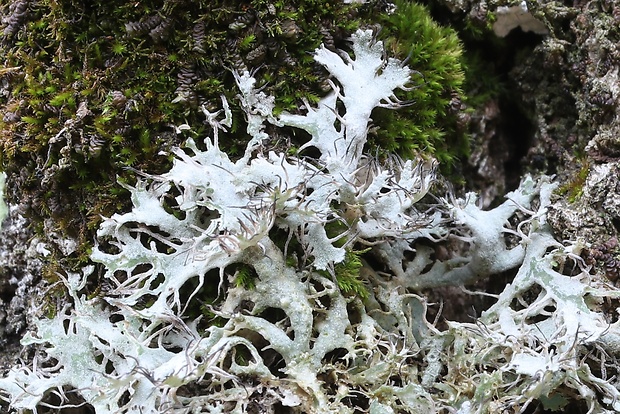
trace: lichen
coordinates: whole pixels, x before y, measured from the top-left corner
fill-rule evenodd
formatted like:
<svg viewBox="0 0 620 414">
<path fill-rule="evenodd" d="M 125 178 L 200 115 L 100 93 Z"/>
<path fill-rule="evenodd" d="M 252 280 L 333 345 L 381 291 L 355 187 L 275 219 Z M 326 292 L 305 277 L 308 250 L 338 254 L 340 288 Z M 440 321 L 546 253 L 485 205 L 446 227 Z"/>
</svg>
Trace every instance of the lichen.
<svg viewBox="0 0 620 414">
<path fill-rule="evenodd" d="M 395 91 L 408 86 L 412 71 L 399 60 L 384 57 L 383 46 L 369 30 L 354 33 L 351 55 L 318 48 L 314 57 L 334 76 L 333 91 L 315 107 L 307 103 L 304 114 L 274 114 L 274 99 L 255 88 L 256 80 L 247 72 L 235 74 L 239 105 L 247 115 L 247 148 L 236 161 L 217 145 L 227 134 L 232 111 L 223 97 L 221 112 L 206 109 L 212 129 L 201 147 L 192 138 L 175 150 L 172 168 L 161 175 L 143 172 L 135 185 L 123 184 L 132 197 L 132 211 L 114 214 L 102 222 L 91 258 L 99 267 L 102 289 L 96 296 L 87 290 L 96 266 L 58 275 L 73 300 L 49 319 L 42 319 L 22 343 L 39 346 L 33 366 L 15 366 L 0 382 L 0 387 L 15 410 L 36 411 L 44 406 L 70 406 L 75 399 L 101 413 L 188 412 L 278 412 L 285 407 L 293 412 L 479 412 L 524 411 L 534 402 L 550 409 L 563 409 L 573 401 L 582 401 L 592 413 L 619 411 L 617 352 L 620 348 L 620 322 L 605 320 L 604 303 L 620 299 L 617 291 L 601 280 L 592 278 L 580 257 L 583 243 L 560 243 L 553 237 L 547 218 L 555 185 L 547 178 L 525 177 L 504 203 L 487 212 L 478 207 L 473 193 L 461 198 L 448 194 L 430 204 L 424 201 L 434 179 L 434 163 L 421 159 L 403 161 L 394 156 L 383 163 L 365 154 L 371 113 L 376 106 L 400 107 Z M 473 323 L 447 322 L 445 331 L 427 320 L 429 305 L 422 291 L 438 286 L 467 284 L 490 277 L 518 268 L 515 278 L 496 298 L 496 302 Z M 270 129 L 303 128 L 310 136 L 302 151 L 311 147 L 318 152 L 315 159 L 266 151 Z M 365 287 L 365 295 L 352 294 L 343 282 L 343 270 Z M 236 283 L 239 273 L 250 267 L 252 284 Z M 196 316 L 196 308 L 214 319 Z M 55 404 L 46 397 L 54 393 L 59 397 Z M 448 243 L 451 250 L 437 254 Z"/>
<path fill-rule="evenodd" d="M 4 190 L 5 186 L 6 174 L 2 173 L 0 173 L 0 226 L 8 214 L 8 208 L 4 199 Z"/>
<path fill-rule="evenodd" d="M 463 19 L 466 47 L 491 50 L 492 61 L 467 58 L 464 99 L 460 92 L 460 47 L 453 32 L 434 24 L 425 8 L 406 2 L 359 2 L 349 9 L 332 2 L 201 2 L 175 1 L 83 4 L 72 1 L 18 0 L 0 4 L 3 67 L 0 71 L 2 168 L 9 170 L 7 196 L 30 210 L 30 224 L 47 243 L 28 232 L 14 205 L 5 223 L 0 256 L 0 341 L 18 354 L 13 341 L 31 321 L 38 304 L 44 316 L 23 340 L 33 361 L 16 363 L 0 382 L 3 397 L 22 413 L 72 410 L 76 405 L 100 412 L 434 412 L 481 413 L 541 411 L 618 412 L 620 338 L 618 280 L 620 213 L 618 115 L 618 5 L 608 1 L 527 3 L 528 15 L 548 31 L 545 37 L 513 31 L 503 40 L 489 39 L 492 24 L 506 27 L 500 12 L 519 13 L 518 1 L 437 0 L 429 6 L 443 24 Z M 469 165 L 487 180 L 481 194 L 453 195 L 433 186 L 437 167 L 428 150 L 446 162 L 464 153 L 466 130 L 476 138 Z M 371 16 L 383 29 L 357 33 L 350 51 L 340 51 L 355 25 Z M 463 311 L 454 294 L 484 296 L 489 307 Z M 522 171 L 557 173 L 555 180 L 523 176 Z M 39 273 L 50 283 L 49 290 L 32 284 Z M 95 228 L 100 234 L 90 256 Z M 505 144 L 524 141 L 517 151 Z M 423 157 L 406 159 L 422 149 Z M 96 266 L 81 268 L 91 258 Z"/>
</svg>

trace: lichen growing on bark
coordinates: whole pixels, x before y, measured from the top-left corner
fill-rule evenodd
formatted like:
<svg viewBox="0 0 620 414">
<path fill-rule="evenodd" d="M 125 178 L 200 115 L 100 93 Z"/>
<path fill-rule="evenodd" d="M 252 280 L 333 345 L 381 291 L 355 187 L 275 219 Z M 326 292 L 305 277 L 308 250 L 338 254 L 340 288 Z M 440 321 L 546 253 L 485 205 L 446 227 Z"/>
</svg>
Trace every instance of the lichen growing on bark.
<svg viewBox="0 0 620 414">
<path fill-rule="evenodd" d="M 175 162 L 166 174 L 147 174 L 127 190 L 132 194 L 132 211 L 115 214 L 102 222 L 92 260 L 101 265 L 102 295 L 87 295 L 91 265 L 79 273 L 58 274 L 73 300 L 50 318 L 37 321 L 37 330 L 24 338 L 23 345 L 41 345 L 32 366 L 15 366 L 0 382 L 0 387 L 14 408 L 23 412 L 47 406 L 85 405 L 99 413 L 188 412 L 278 412 L 285 407 L 293 412 L 469 412 L 490 413 L 505 410 L 524 410 L 535 401 L 550 409 L 562 408 L 579 398 L 591 411 L 620 410 L 615 360 L 602 355 L 614 355 L 620 346 L 620 322 L 608 322 L 600 305 L 619 296 L 602 281 L 592 281 L 579 256 L 581 243 L 560 244 L 552 236 L 546 217 L 555 185 L 545 178 L 526 177 L 505 203 L 487 212 L 476 206 L 474 195 L 440 200 L 430 206 L 422 202 L 433 179 L 433 165 L 424 159 L 381 163 L 363 153 L 373 107 L 400 107 L 395 90 L 407 87 L 412 71 L 396 59 L 384 58 L 383 46 L 370 31 L 357 31 L 352 38 L 352 56 L 318 48 L 314 56 L 339 82 L 317 107 L 307 106 L 305 115 L 273 114 L 275 99 L 256 89 L 250 73 L 236 74 L 240 104 L 247 116 L 248 144 L 243 156 L 234 162 L 218 145 L 230 124 L 231 111 L 224 98 L 221 111 L 210 117 L 212 132 L 201 150 L 192 139 L 175 151 Z M 427 320 L 427 303 L 419 290 L 448 284 L 461 285 L 514 268 L 520 268 L 515 278 L 476 323 L 450 322 L 443 332 Z M 314 160 L 263 151 L 267 126 L 304 128 L 311 136 L 307 144 L 321 153 Z M 336 267 L 361 246 L 371 247 L 358 266 L 359 280 L 368 287 L 366 296 L 351 295 L 338 285 Z M 253 284 L 237 284 L 230 269 L 253 268 Z M 453 242 L 452 255 L 435 256 L 427 242 Z M 192 314 L 200 308 L 207 310 L 213 321 Z M 58 402 L 47 397 L 55 392 Z"/>
<path fill-rule="evenodd" d="M 372 104 L 354 107 L 349 98 L 369 103 L 356 92 L 355 64 L 368 51 L 360 47 L 340 59 L 326 34 L 319 31 L 325 44 L 317 59 L 341 75 L 331 79 L 336 91 L 316 105 L 316 96 L 291 114 L 281 112 L 285 103 L 248 74 L 225 72 L 241 89 L 239 100 L 219 92 L 202 108 L 194 67 L 171 64 L 179 70 L 166 92 L 174 103 L 197 113 L 172 124 L 165 147 L 173 149 L 177 131 L 194 137 L 176 153 L 175 167 L 141 173 L 138 185 L 121 184 L 135 198 L 132 212 L 118 213 L 104 223 L 93 258 L 99 263 L 95 273 L 55 272 L 56 288 L 66 287 L 73 305 L 51 307 L 49 314 L 26 339 L 43 364 L 38 371 L 16 366 L 0 384 L 15 407 L 80 404 L 114 412 L 119 409 L 198 410 L 325 411 L 493 412 L 537 409 L 618 412 L 618 322 L 615 316 L 618 251 L 617 130 L 617 57 L 614 50 L 616 6 L 607 2 L 574 3 L 528 3 L 528 12 L 550 30 L 546 37 L 535 38 L 505 75 L 532 129 L 521 170 L 555 172 L 563 187 L 525 177 L 502 205 L 484 212 L 473 196 L 437 198 L 432 206 L 421 202 L 435 166 L 429 161 L 404 161 L 390 155 L 378 161 L 363 151 Z M 442 285 L 477 283 L 477 287 L 498 279 L 501 295 L 486 294 L 494 304 L 471 323 L 441 320 L 441 310 L 427 299 Z M 227 26 L 242 48 L 253 48 L 250 64 L 271 53 L 287 58 L 289 42 L 276 51 L 248 31 L 259 17 L 293 38 L 300 25 L 274 22 L 291 10 L 269 8 L 267 2 L 251 2 L 257 13 L 233 13 Z M 171 1 L 161 15 L 148 10 L 120 27 L 133 41 L 159 49 L 181 38 L 166 16 L 187 3 Z M 48 132 L 52 144 L 31 163 L 63 160 L 68 150 L 95 158 L 97 142 L 65 133 L 76 126 L 70 123 Z M 21 0 L 3 8 L 3 35 L 10 45 L 30 29 L 45 31 L 30 21 L 33 3 Z M 41 75 L 44 99 L 53 110 L 74 109 L 79 127 L 93 117 L 63 88 L 53 97 L 54 80 Z M 458 1 L 450 7 L 481 27 L 491 28 L 497 8 L 514 4 Z M 209 48 L 201 23 L 193 22 L 188 44 L 196 55 Z M 49 233 L 70 256 L 76 245 L 56 231 Z M 4 70 L 3 97 L 20 66 L 13 64 Z M 2 293 L 29 287 L 28 281 L 1 283 Z M 2 122 L 37 125 L 31 113 L 15 121 L 6 116 Z M 234 154 L 223 147 L 250 132 Z M 506 107 L 484 105 L 496 117 L 506 116 Z M 106 51 L 124 56 L 124 40 Z M 57 397 L 31 388 L 38 385 L 47 390 L 60 386 Z M 406 95 L 398 93 L 381 102 L 392 106 Z M 130 99 L 112 91 L 108 104 Z M 100 389 L 114 389 L 118 393 L 102 399 Z M 229 55 L 230 62 L 239 66 L 249 63 Z M 149 204 L 161 220 L 144 213 Z M 486 203 L 496 198 L 497 190 L 484 197 Z M 227 185 L 233 176 L 240 189 Z M 418 75 L 409 86 L 420 87 Z M 557 238 L 577 241 L 558 244 Z M 32 244 L 45 254 L 45 246 Z"/>
</svg>

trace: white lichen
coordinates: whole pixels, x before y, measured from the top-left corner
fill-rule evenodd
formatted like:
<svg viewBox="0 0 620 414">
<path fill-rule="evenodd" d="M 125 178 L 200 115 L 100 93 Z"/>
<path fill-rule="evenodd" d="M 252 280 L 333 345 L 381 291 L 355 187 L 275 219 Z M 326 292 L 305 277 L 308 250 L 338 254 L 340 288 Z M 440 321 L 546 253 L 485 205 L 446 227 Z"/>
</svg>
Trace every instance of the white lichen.
<svg viewBox="0 0 620 414">
<path fill-rule="evenodd" d="M 549 31 L 543 22 L 542 22 L 533 16 L 528 9 L 526 1 L 521 1 L 520 4 L 512 6 L 501 6 L 496 9 L 496 20 L 493 24 L 493 30 L 496 35 L 500 37 L 506 37 L 514 28 L 519 28 L 524 32 L 532 32 L 536 34 L 543 35 L 548 34 Z"/>
<path fill-rule="evenodd" d="M 192 139 L 175 151 L 176 159 L 170 171 L 160 176 L 145 175 L 135 186 L 125 186 L 132 194 L 133 210 L 106 218 L 98 232 L 98 242 L 91 256 L 100 272 L 101 295 L 86 295 L 87 285 L 95 276 L 94 266 L 79 274 L 60 275 L 71 297 L 71 304 L 37 323 L 37 331 L 24 337 L 23 345 L 38 345 L 32 366 L 14 367 L 0 383 L 14 410 L 27 413 L 51 404 L 48 394 L 55 392 L 61 405 L 88 404 L 98 413 L 209 413 L 276 412 L 284 406 L 303 413 L 341 413 L 442 412 L 479 413 L 523 410 L 534 400 L 546 407 L 563 407 L 576 394 L 595 412 L 619 410 L 617 376 L 611 374 L 619 346 L 618 322 L 610 324 L 596 305 L 619 296 L 613 289 L 592 280 L 578 257 L 578 246 L 557 243 L 545 222 L 553 186 L 548 179 L 526 177 L 501 205 L 489 211 L 480 210 L 472 193 L 461 199 L 447 197 L 423 208 L 421 202 L 434 180 L 433 160 L 377 160 L 363 153 L 373 107 L 399 107 L 395 92 L 408 86 L 410 70 L 399 61 L 384 58 L 383 48 L 370 31 L 359 31 L 352 37 L 354 58 L 319 48 L 314 54 L 339 84 L 315 109 L 306 103 L 307 114 L 273 116 L 273 98 L 255 89 L 255 81 L 249 73 L 235 74 L 240 93 L 238 98 L 247 118 L 249 142 L 243 156 L 235 161 L 219 149 L 219 138 L 231 125 L 231 111 L 223 98 L 221 112 L 204 111 L 213 133 L 201 150 Z M 421 291 L 440 286 L 469 284 L 513 269 L 518 269 L 515 279 L 475 323 L 448 322 L 444 331 L 427 321 L 427 302 Z M 267 125 L 303 128 L 312 138 L 301 148 L 315 147 L 321 154 L 314 159 L 264 152 Z M 358 286 L 352 293 L 341 287 L 344 278 Z"/>
<path fill-rule="evenodd" d="M 6 174 L 4 173 L 0 173 L 0 226 L 8 214 L 8 208 L 4 200 L 4 194 L 5 184 Z"/>
</svg>

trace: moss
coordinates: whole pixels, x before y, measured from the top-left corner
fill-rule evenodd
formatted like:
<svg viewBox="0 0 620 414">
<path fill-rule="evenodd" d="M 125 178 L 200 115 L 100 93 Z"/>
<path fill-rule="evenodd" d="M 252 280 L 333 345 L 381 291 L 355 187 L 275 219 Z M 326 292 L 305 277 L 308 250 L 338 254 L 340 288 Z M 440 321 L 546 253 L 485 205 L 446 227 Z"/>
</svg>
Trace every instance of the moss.
<svg viewBox="0 0 620 414">
<path fill-rule="evenodd" d="M 416 71 L 412 80 L 412 89 L 399 97 L 410 104 L 397 112 L 379 109 L 373 114 L 373 121 L 379 127 L 371 142 L 372 145 L 408 158 L 417 153 L 433 154 L 447 169 L 459 157 L 464 156 L 468 152 L 467 138 L 458 123 L 458 114 L 461 110 L 462 86 L 464 79 L 462 64 L 462 46 L 455 31 L 447 27 L 442 27 L 432 19 L 426 6 L 402 0 L 397 0 L 395 4 L 397 8 L 395 13 L 384 15 L 381 19 L 382 29 L 380 36 L 386 44 L 388 54 L 407 60 L 408 66 Z"/>
<path fill-rule="evenodd" d="M 257 275 L 255 271 L 251 266 L 245 265 L 240 265 L 234 275 L 234 283 L 237 287 L 241 287 L 245 289 L 254 289 L 255 287 Z"/>
<path fill-rule="evenodd" d="M 463 87 L 467 96 L 467 105 L 473 110 L 482 107 L 490 101 L 495 100 L 509 95 L 508 87 L 497 72 L 496 68 L 489 64 L 488 60 L 477 51 L 472 51 L 464 54 L 463 67 L 465 74 L 465 80 Z M 498 46 L 498 50 L 505 47 Z"/>
<path fill-rule="evenodd" d="M 343 262 L 336 264 L 335 269 L 335 275 L 338 286 L 344 295 L 349 295 L 358 296 L 363 299 L 368 298 L 369 294 L 368 289 L 360 277 L 360 271 L 363 266 L 362 255 L 371 249 L 366 249 L 361 251 L 347 251 Z"/>
<path fill-rule="evenodd" d="M 581 154 L 579 163 L 580 167 L 573 175 L 573 176 L 557 189 L 556 193 L 567 198 L 568 202 L 572 204 L 579 200 L 583 194 L 586 181 L 590 173 L 591 165 L 588 158 Z"/>
</svg>

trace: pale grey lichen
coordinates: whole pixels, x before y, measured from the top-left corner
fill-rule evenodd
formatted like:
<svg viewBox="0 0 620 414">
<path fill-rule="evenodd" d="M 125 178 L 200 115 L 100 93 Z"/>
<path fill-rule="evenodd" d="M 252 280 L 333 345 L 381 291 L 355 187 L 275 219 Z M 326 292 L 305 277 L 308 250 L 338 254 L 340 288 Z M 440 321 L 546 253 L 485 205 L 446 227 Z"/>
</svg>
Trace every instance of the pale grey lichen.
<svg viewBox="0 0 620 414">
<path fill-rule="evenodd" d="M 6 176 L 4 173 L 0 173 L 0 226 L 8 214 L 8 208 L 4 200 L 4 196 L 5 180 Z"/>
<path fill-rule="evenodd" d="M 519 5 L 509 6 L 501 6 L 496 8 L 496 19 L 492 26 L 495 34 L 500 37 L 506 37 L 514 28 L 519 28 L 525 32 L 531 32 L 542 35 L 547 34 L 549 31 L 545 24 L 533 16 L 529 11 L 526 1 L 521 1 Z"/>
<path fill-rule="evenodd" d="M 219 149 L 218 139 L 230 126 L 231 113 L 224 98 L 222 112 L 204 112 L 214 132 L 201 148 L 192 140 L 175 152 L 176 160 L 169 173 L 146 176 L 134 186 L 126 186 L 132 195 L 133 210 L 107 218 L 101 226 L 92 259 L 102 267 L 103 296 L 90 298 L 84 293 L 91 269 L 61 277 L 73 301 L 52 318 L 39 320 L 36 331 L 24 337 L 23 345 L 39 345 L 39 353 L 32 366 L 14 367 L 0 383 L 13 408 L 24 413 L 42 407 L 51 391 L 65 404 L 69 390 L 100 413 L 207 413 L 276 412 L 284 406 L 303 413 L 492 412 L 523 410 L 534 400 L 548 407 L 564 407 L 575 395 L 584 400 L 592 412 L 618 411 L 618 378 L 613 367 L 619 344 L 618 322 L 608 323 L 597 305 L 620 295 L 605 284 L 590 279 L 578 256 L 580 245 L 560 244 L 552 236 L 545 219 L 554 185 L 545 178 L 526 177 L 505 203 L 487 212 L 478 208 L 473 193 L 460 200 L 447 197 L 428 210 L 419 207 L 435 176 L 432 160 L 392 160 L 382 163 L 363 153 L 372 110 L 379 106 L 395 108 L 401 105 L 394 92 L 407 87 L 411 71 L 399 61 L 384 58 L 383 48 L 370 31 L 359 31 L 352 37 L 354 57 L 320 48 L 314 54 L 340 84 L 314 109 L 306 102 L 307 115 L 273 115 L 273 99 L 257 89 L 250 73 L 236 74 L 241 105 L 248 120 L 249 143 L 242 157 L 235 161 Z M 427 302 L 421 291 L 438 286 L 468 284 L 518 267 L 517 275 L 475 323 L 449 322 L 445 331 L 427 321 Z M 263 152 L 268 124 L 305 129 L 311 136 L 306 146 L 320 151 L 316 159 Z M 356 247 L 370 247 L 358 275 L 367 290 L 365 297 L 340 290 L 337 268 Z M 250 267 L 255 275 L 251 286 L 234 282 L 240 266 Z M 451 243 L 448 257 L 439 257 L 428 244 Z M 216 292 L 208 303 L 200 303 L 207 291 Z M 195 316 L 195 308 L 202 308 L 205 315 Z"/>
</svg>

